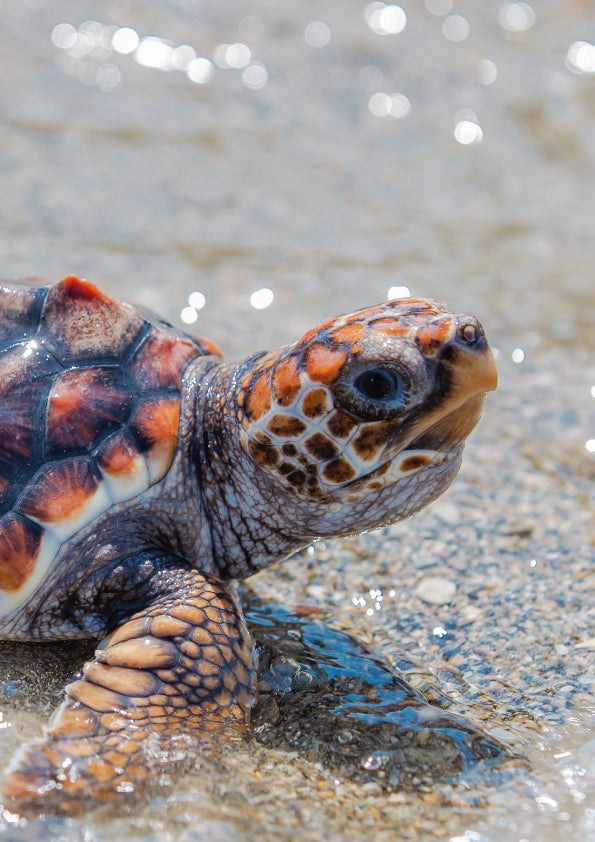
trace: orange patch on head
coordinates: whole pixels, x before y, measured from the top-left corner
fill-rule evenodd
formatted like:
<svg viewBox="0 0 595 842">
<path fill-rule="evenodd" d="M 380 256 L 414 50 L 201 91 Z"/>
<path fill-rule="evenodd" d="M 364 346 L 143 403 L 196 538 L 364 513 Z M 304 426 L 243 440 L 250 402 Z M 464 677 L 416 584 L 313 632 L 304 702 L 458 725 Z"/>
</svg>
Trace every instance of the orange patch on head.
<svg viewBox="0 0 595 842">
<path fill-rule="evenodd" d="M 429 302 L 424 299 L 406 298 L 408 299 L 396 299 L 388 302 L 388 306 L 399 311 L 402 315 L 418 314 L 422 313 L 427 315 L 438 312 Z"/>
<path fill-rule="evenodd" d="M 407 324 L 399 320 L 398 316 L 386 316 L 386 317 L 378 319 L 370 323 L 369 326 L 373 331 L 389 335 L 405 337 L 411 332 L 411 327 Z"/>
<path fill-rule="evenodd" d="M 335 381 L 339 375 L 341 369 L 345 363 L 348 357 L 348 352 L 343 348 L 328 347 L 322 344 L 314 344 L 307 350 L 305 358 L 305 365 L 308 374 L 313 381 L 322 382 L 329 384 Z"/>
<path fill-rule="evenodd" d="M 0 589 L 9 592 L 18 590 L 29 577 L 35 567 L 36 561 L 40 548 L 43 529 L 36 524 L 26 521 L 13 513 L 9 514 L 0 519 Z"/>
<path fill-rule="evenodd" d="M 181 377 L 191 359 L 200 355 L 201 349 L 189 340 L 182 340 L 161 331 L 155 331 L 143 344 L 139 350 L 133 368 L 136 380 L 143 389 L 157 389 L 180 388 Z"/>
<path fill-rule="evenodd" d="M 276 400 L 281 406 L 288 406 L 292 404 L 300 390 L 301 384 L 299 373 L 299 364 L 297 356 L 291 356 L 280 363 L 274 371 L 272 380 L 273 384 L 273 393 Z"/>
<path fill-rule="evenodd" d="M 363 338 L 366 332 L 365 327 L 359 323 L 352 323 L 336 329 L 329 334 L 333 342 L 340 344 L 348 344 L 353 350 L 353 346 Z"/>
<path fill-rule="evenodd" d="M 271 406 L 271 392 L 268 374 L 264 373 L 248 388 L 248 399 L 246 403 L 247 414 L 254 420 L 258 420 Z"/>
<path fill-rule="evenodd" d="M 59 463 L 51 464 L 41 469 L 33 479 L 30 488 L 18 502 L 18 509 L 24 514 L 44 523 L 56 523 L 76 516 L 98 487 L 100 480 L 93 470 L 91 460 L 83 457 Z"/>
<path fill-rule="evenodd" d="M 453 331 L 453 319 L 446 315 L 444 318 L 419 328 L 415 336 L 416 345 L 423 354 L 430 356 L 434 354 L 451 338 Z"/>
<path fill-rule="evenodd" d="M 333 327 L 336 322 L 336 318 L 330 318 L 323 321 L 315 327 L 305 333 L 299 341 L 299 345 L 302 347 L 311 343 L 318 337 L 320 333 Z"/>
</svg>

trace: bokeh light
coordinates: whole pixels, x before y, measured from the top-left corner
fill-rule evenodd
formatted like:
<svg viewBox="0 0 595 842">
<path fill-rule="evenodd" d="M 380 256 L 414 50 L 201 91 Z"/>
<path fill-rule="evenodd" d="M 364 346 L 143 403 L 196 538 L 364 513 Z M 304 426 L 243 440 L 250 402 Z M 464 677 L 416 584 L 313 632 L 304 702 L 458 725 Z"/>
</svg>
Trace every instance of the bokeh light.
<svg viewBox="0 0 595 842">
<path fill-rule="evenodd" d="M 463 15 L 453 14 L 445 18 L 442 25 L 442 33 L 447 39 L 453 42 L 459 42 L 464 40 L 470 35 L 470 26 L 468 21 Z"/>
<path fill-rule="evenodd" d="M 368 104 L 369 110 L 374 116 L 397 119 L 401 119 L 409 114 L 411 107 L 409 99 L 402 93 L 398 93 L 389 94 L 382 92 L 376 92 L 370 98 Z"/>
<path fill-rule="evenodd" d="M 259 62 L 254 62 L 244 69 L 242 76 L 242 80 L 245 87 L 255 90 L 263 88 L 268 83 L 268 73 L 265 66 Z"/>
<path fill-rule="evenodd" d="M 304 35 L 306 42 L 311 46 L 317 48 L 321 48 L 325 46 L 330 42 L 332 34 L 329 25 L 323 21 L 317 20 L 309 23 L 306 27 Z"/>
<path fill-rule="evenodd" d="M 580 40 L 573 43 L 569 48 L 566 57 L 566 67 L 571 71 L 575 73 L 595 73 L 595 45 L 589 42 Z"/>
<path fill-rule="evenodd" d="M 521 2 L 503 4 L 499 10 L 498 19 L 500 24 L 506 31 L 513 32 L 521 32 L 532 28 L 535 23 L 535 13 L 531 4 Z"/>
<path fill-rule="evenodd" d="M 365 19 L 372 31 L 377 34 L 384 35 L 398 34 L 405 29 L 407 22 L 407 16 L 404 10 L 400 6 L 392 4 L 387 4 L 383 2 L 372 2 L 366 8 L 364 14 Z"/>
<path fill-rule="evenodd" d="M 399 286 L 393 286 L 389 288 L 387 295 L 388 300 L 391 300 L 411 297 L 411 293 L 410 288 L 404 285 Z"/>
<path fill-rule="evenodd" d="M 197 57 L 190 62 L 186 70 L 187 75 L 190 80 L 198 84 L 205 84 L 212 78 L 215 69 L 213 63 L 208 59 L 204 57 Z"/>
<path fill-rule="evenodd" d="M 255 309 L 267 309 L 272 303 L 275 296 L 273 291 L 269 288 L 261 288 L 250 295 L 250 305 Z"/>
<path fill-rule="evenodd" d="M 489 59 L 481 59 L 478 64 L 478 75 L 480 84 L 488 86 L 492 84 L 497 80 L 498 74 L 498 69 L 496 63 Z"/>
</svg>

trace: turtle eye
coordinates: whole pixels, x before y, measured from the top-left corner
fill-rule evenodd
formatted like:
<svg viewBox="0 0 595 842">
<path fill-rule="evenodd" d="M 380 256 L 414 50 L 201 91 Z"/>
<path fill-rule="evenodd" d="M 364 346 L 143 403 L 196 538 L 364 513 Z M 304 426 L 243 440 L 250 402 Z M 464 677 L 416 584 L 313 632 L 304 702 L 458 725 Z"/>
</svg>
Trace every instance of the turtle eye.
<svg viewBox="0 0 595 842">
<path fill-rule="evenodd" d="M 401 397 L 403 390 L 403 383 L 401 379 L 394 371 L 385 369 L 373 369 L 362 373 L 356 379 L 354 384 L 356 389 L 366 398 L 373 401 L 389 402 Z"/>
</svg>

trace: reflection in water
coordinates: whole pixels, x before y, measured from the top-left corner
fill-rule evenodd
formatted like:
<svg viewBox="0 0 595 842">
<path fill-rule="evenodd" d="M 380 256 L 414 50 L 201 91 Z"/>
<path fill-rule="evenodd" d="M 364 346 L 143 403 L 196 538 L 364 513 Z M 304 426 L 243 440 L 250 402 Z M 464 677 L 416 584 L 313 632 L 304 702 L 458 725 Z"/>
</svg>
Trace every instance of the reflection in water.
<svg viewBox="0 0 595 842">
<path fill-rule="evenodd" d="M 595 45 L 585 41 L 577 41 L 572 44 L 567 52 L 566 61 L 566 66 L 571 72 L 578 73 L 595 73 Z"/>
<path fill-rule="evenodd" d="M 454 15 L 450 15 L 444 19 L 442 27 L 442 32 L 445 38 L 454 42 L 459 42 L 464 40 L 470 35 L 470 26 L 468 20 L 461 15 L 456 14 Z"/>
<path fill-rule="evenodd" d="M 122 77 L 120 67 L 108 62 L 112 57 L 131 55 L 137 64 L 143 67 L 165 71 L 178 71 L 185 72 L 189 80 L 198 84 L 205 84 L 211 80 L 217 67 L 227 70 L 242 70 L 242 80 L 245 87 L 256 90 L 265 86 L 268 81 L 268 72 L 261 62 L 252 62 L 252 52 L 245 42 L 223 43 L 216 46 L 213 52 L 213 61 L 198 54 L 194 47 L 188 44 L 177 45 L 167 39 L 153 35 L 143 37 L 132 27 L 107 25 L 95 20 L 87 20 L 77 28 L 68 22 L 59 23 L 52 28 L 51 42 L 75 62 L 60 62 L 60 69 L 68 75 L 77 76 L 82 82 L 108 90 L 119 85 Z M 246 16 L 243 30 L 257 32 L 262 21 L 254 16 Z M 322 26 L 328 25 L 316 22 Z"/>
<path fill-rule="evenodd" d="M 134 52 L 138 47 L 140 39 L 138 33 L 132 27 L 119 27 L 114 33 L 112 37 L 112 45 L 115 51 L 122 54 L 128 54 Z"/>
<path fill-rule="evenodd" d="M 255 309 L 266 309 L 271 305 L 275 297 L 274 291 L 269 288 L 261 288 L 250 295 L 250 305 Z"/>
<path fill-rule="evenodd" d="M 498 74 L 498 69 L 496 64 L 491 60 L 487 59 L 483 59 L 478 62 L 479 68 L 479 80 L 482 85 L 491 85 L 496 81 Z"/>
<path fill-rule="evenodd" d="M 457 122 L 454 129 L 454 135 L 457 142 L 463 145 L 478 144 L 483 140 L 483 131 L 480 125 L 474 121 L 466 119 L 464 119 Z"/>
<path fill-rule="evenodd" d="M 530 4 L 523 2 L 506 3 L 499 9 L 498 19 L 501 26 L 506 30 L 510 32 L 521 32 L 530 29 L 535 24 L 535 12 Z"/>
<path fill-rule="evenodd" d="M 400 6 L 394 5 L 389 5 L 383 2 L 372 2 L 366 8 L 364 12 L 364 17 L 370 28 L 375 34 L 384 35 L 398 34 L 405 29 L 407 22 L 407 17 L 405 12 Z"/>
<path fill-rule="evenodd" d="M 507 747 L 467 719 L 452 713 L 444 707 L 429 704 L 423 694 L 410 685 L 400 673 L 350 635 L 277 605 L 264 605 L 247 592 L 248 604 L 246 616 L 258 652 L 260 697 L 253 721 L 258 741 L 268 746 L 291 748 L 351 780 L 374 781 L 386 789 L 417 789 L 421 784 L 456 777 L 474 770 L 477 775 L 485 774 L 513 755 Z M 370 591 L 369 595 L 379 610 L 381 591 Z"/>
<path fill-rule="evenodd" d="M 330 28 L 327 23 L 317 20 L 309 23 L 306 27 L 304 35 L 306 41 L 310 46 L 318 48 L 324 47 L 330 42 L 332 33 Z"/>
<path fill-rule="evenodd" d="M 387 296 L 388 300 L 396 299 L 405 298 L 411 297 L 411 292 L 408 286 L 393 286 L 388 289 Z"/>
<path fill-rule="evenodd" d="M 180 318 L 183 323 L 188 324 L 193 324 L 197 321 L 198 317 L 198 312 L 194 307 L 190 306 L 186 306 L 182 308 L 180 314 Z"/>
<path fill-rule="evenodd" d="M 426 0 L 425 5 L 429 12 L 437 16 L 444 16 L 450 13 L 453 7 L 453 0 Z"/>
<path fill-rule="evenodd" d="M 519 347 L 514 349 L 512 353 L 512 359 L 514 363 L 519 364 L 525 361 L 525 350 Z"/>
<path fill-rule="evenodd" d="M 383 92 L 377 92 L 370 97 L 368 105 L 370 112 L 375 116 L 397 119 L 401 119 L 409 114 L 411 107 L 409 99 L 403 94 L 398 92 L 389 95 Z"/>
</svg>

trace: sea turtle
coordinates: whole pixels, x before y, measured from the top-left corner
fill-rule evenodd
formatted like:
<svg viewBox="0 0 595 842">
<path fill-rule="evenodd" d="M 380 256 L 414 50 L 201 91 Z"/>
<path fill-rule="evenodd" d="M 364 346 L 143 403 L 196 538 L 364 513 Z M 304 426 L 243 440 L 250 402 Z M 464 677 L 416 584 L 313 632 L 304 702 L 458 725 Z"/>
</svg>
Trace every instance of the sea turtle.
<svg viewBox="0 0 595 842">
<path fill-rule="evenodd" d="M 191 338 L 155 316 L 102 293 L 89 282 L 70 276 L 53 285 L 32 282 L 0 283 L 0 638 L 31 641 L 88 637 L 103 638 L 93 660 L 84 666 L 82 677 L 66 686 L 66 696 L 42 739 L 19 750 L 4 779 L 4 796 L 21 801 L 44 796 L 108 798 L 139 787 L 151 777 L 152 766 L 186 750 L 186 740 L 222 738 L 244 728 L 256 693 L 253 649 L 243 618 L 224 580 L 247 577 L 322 536 L 343 536 L 394 522 L 412 514 L 440 494 L 457 474 L 465 439 L 479 419 L 485 393 L 497 386 L 494 360 L 479 322 L 431 300 L 400 299 L 325 321 L 279 352 L 256 354 L 236 364 L 224 364 L 213 342 Z"/>
</svg>

